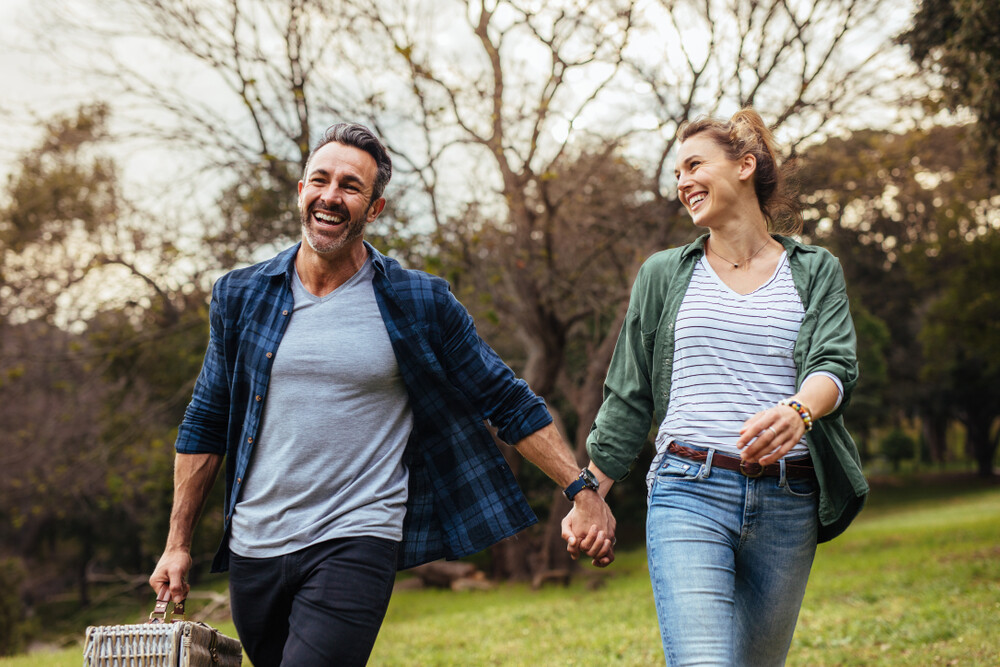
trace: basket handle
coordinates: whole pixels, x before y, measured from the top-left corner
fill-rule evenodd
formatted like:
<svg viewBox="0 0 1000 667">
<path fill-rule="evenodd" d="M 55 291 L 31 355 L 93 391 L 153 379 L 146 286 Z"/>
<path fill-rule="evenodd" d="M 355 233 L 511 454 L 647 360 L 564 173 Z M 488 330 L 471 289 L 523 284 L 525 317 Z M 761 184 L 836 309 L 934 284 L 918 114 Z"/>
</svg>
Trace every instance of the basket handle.
<svg viewBox="0 0 1000 667">
<path fill-rule="evenodd" d="M 185 620 L 185 600 L 178 603 L 173 603 L 169 600 L 157 600 L 153 610 L 150 614 L 148 624 L 171 623 Z M 172 604 L 172 611 L 168 611 L 168 607 Z"/>
</svg>

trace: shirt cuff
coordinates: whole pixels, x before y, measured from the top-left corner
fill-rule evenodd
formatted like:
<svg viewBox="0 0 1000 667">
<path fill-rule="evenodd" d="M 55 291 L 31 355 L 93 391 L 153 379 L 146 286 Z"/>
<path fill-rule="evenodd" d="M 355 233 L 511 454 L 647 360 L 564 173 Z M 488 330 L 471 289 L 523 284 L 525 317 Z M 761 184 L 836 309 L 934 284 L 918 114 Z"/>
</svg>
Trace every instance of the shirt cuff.
<svg viewBox="0 0 1000 667">
<path fill-rule="evenodd" d="M 822 376 L 831 379 L 835 384 L 838 390 L 838 395 L 837 400 L 831 411 L 836 410 L 841 405 L 844 395 L 844 390 L 842 381 L 835 375 L 827 371 L 817 371 L 810 374 L 804 379 L 800 388 L 813 377 Z"/>
</svg>

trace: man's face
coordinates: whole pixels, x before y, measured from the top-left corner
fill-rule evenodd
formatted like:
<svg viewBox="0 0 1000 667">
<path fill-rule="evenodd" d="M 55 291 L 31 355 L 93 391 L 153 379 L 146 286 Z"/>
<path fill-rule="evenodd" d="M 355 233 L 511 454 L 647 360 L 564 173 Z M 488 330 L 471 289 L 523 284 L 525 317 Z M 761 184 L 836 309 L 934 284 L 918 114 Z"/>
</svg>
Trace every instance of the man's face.
<svg viewBox="0 0 1000 667">
<path fill-rule="evenodd" d="M 330 255 L 362 243 L 366 225 L 378 216 L 385 204 L 384 198 L 372 202 L 371 198 L 377 167 L 374 159 L 366 151 L 334 142 L 317 150 L 308 165 L 305 177 L 298 185 L 299 195 L 298 200 L 304 239 L 315 252 L 322 255 Z"/>
</svg>

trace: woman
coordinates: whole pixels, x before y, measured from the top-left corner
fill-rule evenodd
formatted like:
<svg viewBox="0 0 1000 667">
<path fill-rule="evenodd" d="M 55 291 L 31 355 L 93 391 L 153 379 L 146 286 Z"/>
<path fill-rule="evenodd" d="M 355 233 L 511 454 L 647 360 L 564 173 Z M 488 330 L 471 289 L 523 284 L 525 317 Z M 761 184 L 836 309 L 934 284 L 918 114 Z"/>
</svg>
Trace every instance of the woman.
<svg viewBox="0 0 1000 667">
<path fill-rule="evenodd" d="M 727 121 L 701 119 L 682 128 L 676 172 L 679 197 L 695 224 L 709 232 L 691 244 L 654 254 L 640 269 L 607 377 L 604 400 L 588 440 L 590 464 L 604 494 L 625 476 L 647 438 L 651 422 L 657 426 L 656 453 L 648 477 L 647 553 L 666 661 L 670 665 L 781 665 L 787 655 L 817 544 L 841 533 L 859 511 L 868 493 L 856 449 L 839 416 L 858 378 L 854 332 L 840 263 L 827 251 L 776 233 L 799 233 L 802 223 L 784 192 L 773 137 L 756 111 L 744 109 Z M 574 555 L 582 545 L 571 539 L 569 549 Z"/>
</svg>

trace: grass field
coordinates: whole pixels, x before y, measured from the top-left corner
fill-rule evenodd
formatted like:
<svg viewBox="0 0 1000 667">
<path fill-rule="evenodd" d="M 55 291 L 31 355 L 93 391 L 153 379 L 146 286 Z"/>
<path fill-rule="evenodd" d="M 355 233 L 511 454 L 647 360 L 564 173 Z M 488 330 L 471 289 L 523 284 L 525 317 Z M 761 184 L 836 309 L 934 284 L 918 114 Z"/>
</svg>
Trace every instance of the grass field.
<svg viewBox="0 0 1000 667">
<path fill-rule="evenodd" d="M 788 663 L 801 666 L 866 665 L 927 665 L 1000 666 L 1000 518 L 1000 486 L 968 478 L 912 478 L 905 483 L 875 485 L 871 504 L 846 534 L 819 549 Z M 370 664 L 398 666 L 555 665 L 662 665 L 659 637 L 643 550 L 622 553 L 609 571 L 588 569 L 567 588 L 551 586 L 537 592 L 520 585 L 504 585 L 488 591 L 399 590 L 394 596 Z M 2 667 L 57 667 L 82 664 L 80 645 L 58 651 L 0 660 Z M 215 623 L 224 633 L 235 634 L 231 625 Z"/>
</svg>

